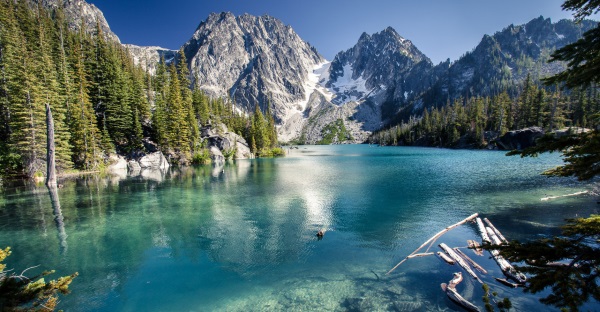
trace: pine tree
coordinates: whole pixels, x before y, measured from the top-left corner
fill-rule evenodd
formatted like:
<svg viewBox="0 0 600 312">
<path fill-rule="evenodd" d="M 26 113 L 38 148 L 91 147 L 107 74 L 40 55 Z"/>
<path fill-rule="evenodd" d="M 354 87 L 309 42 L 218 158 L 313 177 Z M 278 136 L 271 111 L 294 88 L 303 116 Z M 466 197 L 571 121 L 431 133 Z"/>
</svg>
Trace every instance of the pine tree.
<svg viewBox="0 0 600 312">
<path fill-rule="evenodd" d="M 188 67 L 187 62 L 183 48 L 181 48 L 178 53 L 177 72 L 180 85 L 182 104 L 182 113 L 186 116 L 185 118 L 187 129 L 189 150 L 193 151 L 200 139 L 200 135 L 196 116 L 194 112 L 190 78 L 190 73 Z"/>
<path fill-rule="evenodd" d="M 166 130 L 167 146 L 172 148 L 178 155 L 180 162 L 185 163 L 191 159 L 191 154 L 190 141 L 192 137 L 187 119 L 189 116 L 188 112 L 185 107 L 183 102 L 180 83 L 177 70 L 174 64 L 171 64 L 169 70 L 169 84 L 168 93 L 166 101 L 167 105 L 168 118 Z"/>
<path fill-rule="evenodd" d="M 93 107 L 89 97 L 89 81 L 88 74 L 86 70 L 86 41 L 89 40 L 82 27 L 79 33 L 75 36 L 73 36 L 71 69 L 72 71 L 74 90 L 73 101 L 70 111 L 71 144 L 73 148 L 72 158 L 76 168 L 87 170 L 96 169 L 99 164 L 99 149 L 98 145 L 100 138 Z"/>
<path fill-rule="evenodd" d="M 166 95 L 169 93 L 168 88 L 168 76 L 164 59 L 162 56 L 156 70 L 154 88 L 155 95 L 154 102 L 154 111 L 152 115 L 152 127 L 154 131 L 154 140 L 160 145 L 162 150 L 165 151 L 168 149 L 167 122 L 167 118 Z"/>
</svg>

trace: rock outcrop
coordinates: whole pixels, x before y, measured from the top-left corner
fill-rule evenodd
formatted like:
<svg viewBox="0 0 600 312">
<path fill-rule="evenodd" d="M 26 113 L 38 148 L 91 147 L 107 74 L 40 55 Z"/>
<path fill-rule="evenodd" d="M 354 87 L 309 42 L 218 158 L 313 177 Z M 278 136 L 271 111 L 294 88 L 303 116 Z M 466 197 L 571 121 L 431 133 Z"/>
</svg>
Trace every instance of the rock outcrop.
<svg viewBox="0 0 600 312">
<path fill-rule="evenodd" d="M 221 157 L 225 153 L 230 153 L 235 151 L 234 159 L 245 159 L 254 158 L 253 154 L 251 153 L 249 145 L 244 138 L 237 134 L 229 131 L 225 125 L 219 124 L 216 131 L 209 125 L 204 127 L 200 130 L 202 139 L 207 141 L 209 149 L 210 148 L 214 147 L 220 151 Z"/>
<path fill-rule="evenodd" d="M 163 152 L 154 152 L 156 153 L 151 153 L 144 156 L 139 159 L 138 162 L 140 165 L 141 169 L 156 169 L 165 170 L 169 168 L 170 166 L 168 161 L 162 153 Z"/>
<path fill-rule="evenodd" d="M 536 140 L 544 135 L 543 129 L 539 127 L 530 127 L 532 128 L 527 128 L 508 132 L 501 137 L 495 141 L 499 149 L 508 150 L 522 150 L 535 145 Z"/>
</svg>

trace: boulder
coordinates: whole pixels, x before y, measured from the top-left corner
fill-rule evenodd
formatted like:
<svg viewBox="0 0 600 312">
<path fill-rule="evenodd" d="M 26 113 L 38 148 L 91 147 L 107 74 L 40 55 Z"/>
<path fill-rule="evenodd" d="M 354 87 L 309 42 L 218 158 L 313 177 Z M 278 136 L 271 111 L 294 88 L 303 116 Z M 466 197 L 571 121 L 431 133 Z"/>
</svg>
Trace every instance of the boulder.
<svg viewBox="0 0 600 312">
<path fill-rule="evenodd" d="M 215 134 L 210 125 L 203 128 L 202 131 L 202 137 L 206 139 L 209 147 L 210 148 L 214 147 L 220 150 L 222 156 L 223 151 L 229 151 L 236 148 L 236 159 L 243 159 L 254 158 L 251 152 L 248 144 L 244 138 L 237 134 L 233 132 L 229 132 L 226 126 L 222 124 L 216 126 L 220 133 L 219 135 Z"/>
<path fill-rule="evenodd" d="M 142 157 L 138 160 L 139 164 L 139 166 L 143 169 L 158 169 L 165 170 L 169 168 L 169 163 L 162 153 L 162 152 L 158 151 L 160 152 L 151 153 L 146 155 Z"/>
<path fill-rule="evenodd" d="M 593 130 L 586 128 L 574 127 L 570 127 L 572 128 L 564 128 L 554 131 L 554 135 L 556 138 L 560 138 L 569 135 L 586 133 Z"/>
<path fill-rule="evenodd" d="M 123 171 L 127 172 L 128 167 L 128 163 L 124 156 L 114 154 L 110 154 L 109 157 L 110 164 L 107 168 L 108 173 L 117 173 Z"/>
<path fill-rule="evenodd" d="M 249 147 L 245 142 L 243 143 L 238 141 L 237 143 L 236 141 L 236 149 L 237 147 L 235 159 L 247 159 L 254 158 L 252 153 L 251 152 Z"/>
<path fill-rule="evenodd" d="M 543 129 L 539 127 L 533 127 L 508 132 L 495 141 L 499 149 L 510 150 L 522 150 L 535 145 L 536 140 L 544 135 Z"/>
<path fill-rule="evenodd" d="M 138 162 L 134 160 L 129 160 L 127 164 L 128 166 L 128 170 L 130 173 L 135 172 L 140 172 L 142 168 Z"/>
</svg>

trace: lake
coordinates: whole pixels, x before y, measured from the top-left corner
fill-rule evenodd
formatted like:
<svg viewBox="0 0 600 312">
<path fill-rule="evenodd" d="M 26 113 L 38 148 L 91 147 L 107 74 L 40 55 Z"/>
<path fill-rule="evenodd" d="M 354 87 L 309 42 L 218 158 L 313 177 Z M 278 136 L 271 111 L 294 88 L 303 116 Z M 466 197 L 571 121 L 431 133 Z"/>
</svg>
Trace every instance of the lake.
<svg viewBox="0 0 600 312">
<path fill-rule="evenodd" d="M 552 154 L 534 158 L 505 157 L 504 152 L 402 147 L 374 147 L 367 145 L 304 146 L 291 150 L 286 158 L 241 160 L 216 168 L 205 166 L 146 173 L 136 177 L 87 177 L 65 182 L 59 191 L 60 209 L 54 209 L 47 189 L 42 186 L 5 186 L 0 196 L 0 247 L 11 246 L 13 253 L 7 260 L 8 267 L 19 271 L 39 263 L 41 269 L 57 269 L 54 278 L 77 271 L 80 275 L 71 286 L 72 294 L 62 298 L 58 308 L 70 311 L 387 311 L 461 311 L 440 289 L 460 268 L 448 265 L 435 256 L 410 259 L 388 276 L 384 274 L 436 232 L 476 212 L 489 219 L 509 239 L 529 239 L 557 233 L 564 219 L 598 213 L 597 199 L 585 195 L 541 201 L 543 197 L 561 195 L 592 189 L 592 185 L 569 178 L 547 178 L 539 173 L 562 163 L 559 155 Z M 509 297 L 516 308 L 521 311 L 552 310 L 538 302 L 540 295 L 523 294 L 520 289 L 510 289 L 494 281 L 493 277 L 502 277 L 502 273 L 487 253 L 483 258 L 466 249 L 469 256 L 487 269 L 490 274 L 480 276 L 501 298 Z M 467 238 L 481 241 L 475 225 L 467 224 L 453 230 L 438 240 L 454 247 L 465 247 Z M 481 285 L 466 276 L 457 289 L 462 295 L 483 309 Z M 593 302 L 586 306 L 588 310 L 600 310 L 600 304 Z M 320 228 L 327 231 L 321 240 L 315 235 Z M 432 251 L 440 250 L 434 243 Z"/>
</svg>

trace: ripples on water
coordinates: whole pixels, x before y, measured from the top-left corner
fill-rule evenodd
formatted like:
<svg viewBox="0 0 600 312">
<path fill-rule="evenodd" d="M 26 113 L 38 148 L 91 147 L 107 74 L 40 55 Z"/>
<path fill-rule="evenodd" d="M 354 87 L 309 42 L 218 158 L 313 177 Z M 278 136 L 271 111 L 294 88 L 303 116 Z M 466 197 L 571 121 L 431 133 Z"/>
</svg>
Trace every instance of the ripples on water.
<svg viewBox="0 0 600 312">
<path fill-rule="evenodd" d="M 485 214 L 510 239 L 522 239 L 557 233 L 556 227 L 565 218 L 598 213 L 595 200 L 585 196 L 542 202 L 539 198 L 591 189 L 591 185 L 568 179 L 546 178 L 538 173 L 562 163 L 556 154 L 533 159 L 509 158 L 501 152 L 359 146 L 311 146 L 293 150 L 287 158 L 237 161 L 222 168 L 200 167 L 165 172 L 147 172 L 137 177 L 88 177 L 68 182 L 59 190 L 60 210 L 53 209 L 46 189 L 42 187 L 7 187 L 0 200 L 0 245 L 12 246 L 14 253 L 8 260 L 9 267 L 22 268 L 37 264 L 57 269 L 57 275 L 78 271 L 80 275 L 71 286 L 73 293 L 62 300 L 61 307 L 67 311 L 197 311 L 365 310 L 424 311 L 458 309 L 440 290 L 439 283 L 448 282 L 456 270 L 433 257 L 410 260 L 388 277 L 385 272 L 439 230 L 475 212 Z M 519 310 L 549 309 L 537 303 L 537 297 L 499 286 L 492 278 L 502 274 L 488 256 L 475 258 L 491 272 L 483 277 L 501 297 L 509 296 Z M 439 239 L 452 246 L 466 246 L 466 239 L 478 239 L 474 227 L 467 224 Z M 468 299 L 482 307 L 480 286 L 467 279 L 458 289 Z M 320 229 L 326 229 L 325 237 L 319 241 L 314 234 Z M 593 302 L 591 310 L 600 307 Z"/>
</svg>

